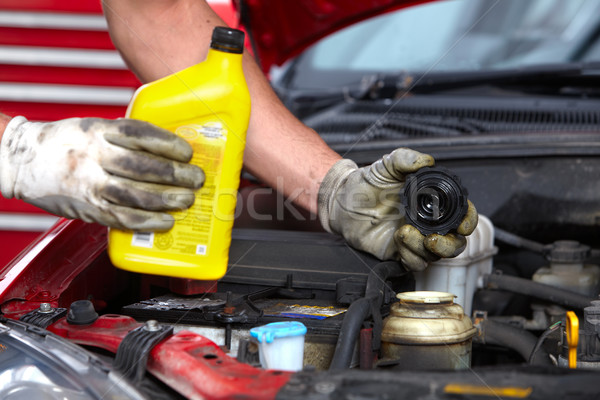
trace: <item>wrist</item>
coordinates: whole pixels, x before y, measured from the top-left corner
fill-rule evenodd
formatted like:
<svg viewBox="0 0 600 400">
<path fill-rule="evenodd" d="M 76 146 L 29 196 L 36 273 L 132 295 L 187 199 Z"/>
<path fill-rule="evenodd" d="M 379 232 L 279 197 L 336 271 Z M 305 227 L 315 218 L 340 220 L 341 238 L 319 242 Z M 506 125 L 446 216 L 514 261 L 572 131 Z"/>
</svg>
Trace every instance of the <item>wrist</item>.
<svg viewBox="0 0 600 400">
<path fill-rule="evenodd" d="M 342 185 L 343 185 L 350 174 L 358 169 L 357 164 L 348 159 L 341 159 L 332 166 L 324 177 L 320 185 L 318 196 L 318 214 L 322 227 L 328 232 L 335 233 L 331 226 L 330 219 L 330 215 L 333 203 L 337 192 Z"/>
<path fill-rule="evenodd" d="M 0 140 L 9 122 L 11 121 L 12 117 L 2 113 L 0 113 Z"/>
<path fill-rule="evenodd" d="M 15 196 L 14 189 L 17 180 L 18 162 L 14 159 L 13 155 L 18 154 L 20 149 L 19 143 L 21 138 L 24 125 L 29 123 L 25 117 L 21 116 L 17 116 L 9 120 L 4 129 L 0 143 L 0 191 L 5 198 L 11 198 Z"/>
</svg>

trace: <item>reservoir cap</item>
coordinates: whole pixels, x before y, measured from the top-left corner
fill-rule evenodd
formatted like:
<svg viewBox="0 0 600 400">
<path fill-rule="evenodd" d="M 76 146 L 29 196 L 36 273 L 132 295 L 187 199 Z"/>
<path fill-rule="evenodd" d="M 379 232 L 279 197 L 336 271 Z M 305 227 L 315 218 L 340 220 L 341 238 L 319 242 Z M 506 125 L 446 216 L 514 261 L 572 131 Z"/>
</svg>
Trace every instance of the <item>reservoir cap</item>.
<svg viewBox="0 0 600 400">
<path fill-rule="evenodd" d="M 590 257 L 590 247 L 576 241 L 568 240 L 559 240 L 544 247 L 544 253 L 549 261 L 561 263 L 581 263 Z"/>
<path fill-rule="evenodd" d="M 284 321 L 282 322 L 276 322 L 253 328 L 250 331 L 251 336 L 255 338 L 262 343 L 272 343 L 277 338 L 291 337 L 295 336 L 306 335 L 307 329 L 305 325 L 296 321 Z"/>
<path fill-rule="evenodd" d="M 414 291 L 410 292 L 404 292 L 400 293 L 396 296 L 402 303 L 423 304 L 446 304 L 453 303 L 455 297 L 458 297 L 451 293 L 435 291 Z"/>
<path fill-rule="evenodd" d="M 465 216 L 468 209 L 468 204 L 467 200 L 468 192 L 462 185 L 459 177 L 446 168 L 438 167 L 424 167 L 407 177 L 403 195 L 407 223 L 413 225 L 424 235 L 435 233 L 443 235 L 457 228 Z"/>
<path fill-rule="evenodd" d="M 243 52 L 245 35 L 243 31 L 226 27 L 215 27 L 213 31 L 210 47 L 217 50 L 230 53 L 240 54 Z"/>
</svg>

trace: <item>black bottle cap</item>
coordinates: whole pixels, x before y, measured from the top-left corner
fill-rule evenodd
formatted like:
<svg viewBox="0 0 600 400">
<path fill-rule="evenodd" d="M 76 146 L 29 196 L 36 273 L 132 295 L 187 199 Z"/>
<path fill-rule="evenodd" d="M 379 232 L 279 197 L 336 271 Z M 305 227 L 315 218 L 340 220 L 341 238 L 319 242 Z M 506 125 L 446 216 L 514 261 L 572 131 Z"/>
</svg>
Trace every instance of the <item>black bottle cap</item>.
<svg viewBox="0 0 600 400">
<path fill-rule="evenodd" d="M 224 27 L 215 27 L 213 31 L 210 47 L 220 51 L 238 54 L 243 54 L 245 33 L 240 30 Z"/>
<path fill-rule="evenodd" d="M 78 300 L 71 303 L 67 316 L 67 321 L 69 324 L 80 325 L 85 325 L 93 323 L 97 318 L 98 320 L 98 315 L 94 308 L 93 304 L 88 300 Z"/>
<path fill-rule="evenodd" d="M 465 216 L 468 209 L 468 204 L 467 200 L 468 192 L 462 185 L 459 177 L 446 168 L 438 167 L 424 167 L 407 177 L 403 195 L 403 202 L 405 209 L 407 223 L 416 227 L 424 236 L 435 233 L 443 235 L 457 228 Z"/>
</svg>

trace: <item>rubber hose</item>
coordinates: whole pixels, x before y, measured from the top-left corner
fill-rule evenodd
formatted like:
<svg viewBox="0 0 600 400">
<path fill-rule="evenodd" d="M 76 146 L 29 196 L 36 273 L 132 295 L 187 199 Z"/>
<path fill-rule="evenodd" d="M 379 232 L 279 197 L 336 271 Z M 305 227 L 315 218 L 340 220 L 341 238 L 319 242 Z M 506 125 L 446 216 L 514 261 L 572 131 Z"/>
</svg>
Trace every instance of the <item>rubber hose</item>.
<svg viewBox="0 0 600 400">
<path fill-rule="evenodd" d="M 349 368 L 351 363 L 355 345 L 360 332 L 361 327 L 364 321 L 371 316 L 371 311 L 374 307 L 378 309 L 382 306 L 386 282 L 388 278 L 400 276 L 407 273 L 397 262 L 383 262 L 374 266 L 368 277 L 365 292 L 365 297 L 355 300 L 349 307 L 345 314 L 342 324 L 329 370 L 339 370 Z"/>
<path fill-rule="evenodd" d="M 478 325 L 479 334 L 473 338 L 474 342 L 497 345 L 511 349 L 515 351 L 527 362 L 537 342 L 537 337 L 528 331 L 506 324 L 489 320 L 483 320 Z M 553 365 L 551 360 L 547 352 L 543 348 L 539 348 L 532 364 L 535 365 Z"/>
<path fill-rule="evenodd" d="M 544 251 L 545 245 L 538 242 L 521 237 L 512 233 L 496 227 L 494 227 L 494 233 L 495 239 L 507 244 L 514 246 L 518 248 L 524 248 L 530 250 L 534 252 L 541 253 Z"/>
<path fill-rule="evenodd" d="M 349 368 L 354 351 L 355 344 L 360 332 L 361 327 L 366 318 L 370 317 L 371 309 L 371 299 L 367 298 L 361 298 L 354 301 L 347 310 L 344 317 L 336 345 L 333 358 L 330 365 L 329 370 L 341 370 Z"/>
<path fill-rule="evenodd" d="M 383 303 L 383 296 L 385 292 L 386 282 L 388 278 L 398 277 L 407 273 L 406 271 L 399 266 L 397 262 L 381 262 L 374 266 L 368 277 L 365 292 L 365 298 L 373 298 L 378 300 L 377 307 L 379 308 Z"/>
<path fill-rule="evenodd" d="M 590 302 L 597 299 L 552 286 L 535 282 L 531 280 L 508 275 L 494 274 L 484 275 L 485 286 L 489 289 L 496 289 L 509 291 L 514 293 L 526 295 L 557 304 L 570 308 L 582 309 L 590 305 Z"/>
</svg>

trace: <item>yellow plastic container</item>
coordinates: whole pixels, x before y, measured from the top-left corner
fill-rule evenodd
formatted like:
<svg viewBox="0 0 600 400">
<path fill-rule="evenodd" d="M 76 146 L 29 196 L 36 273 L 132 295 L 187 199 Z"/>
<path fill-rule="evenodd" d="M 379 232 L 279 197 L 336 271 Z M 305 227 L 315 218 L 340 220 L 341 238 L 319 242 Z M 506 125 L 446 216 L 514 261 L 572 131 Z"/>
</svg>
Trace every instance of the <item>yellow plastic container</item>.
<svg viewBox="0 0 600 400">
<path fill-rule="evenodd" d="M 194 154 L 191 162 L 205 170 L 206 180 L 203 187 L 197 191 L 195 203 L 190 209 L 171 213 L 175 219 L 175 226 L 167 232 L 132 232 L 111 229 L 109 233 L 108 253 L 113 264 L 120 268 L 135 272 L 203 280 L 215 280 L 223 276 L 226 270 L 247 129 L 250 115 L 250 98 L 242 68 L 243 32 L 228 28 L 219 28 L 213 32 L 211 47 L 205 61 L 157 81 L 144 85 L 137 90 L 127 111 L 128 117 L 147 121 L 169 130 L 186 139 L 193 146 Z"/>
</svg>

